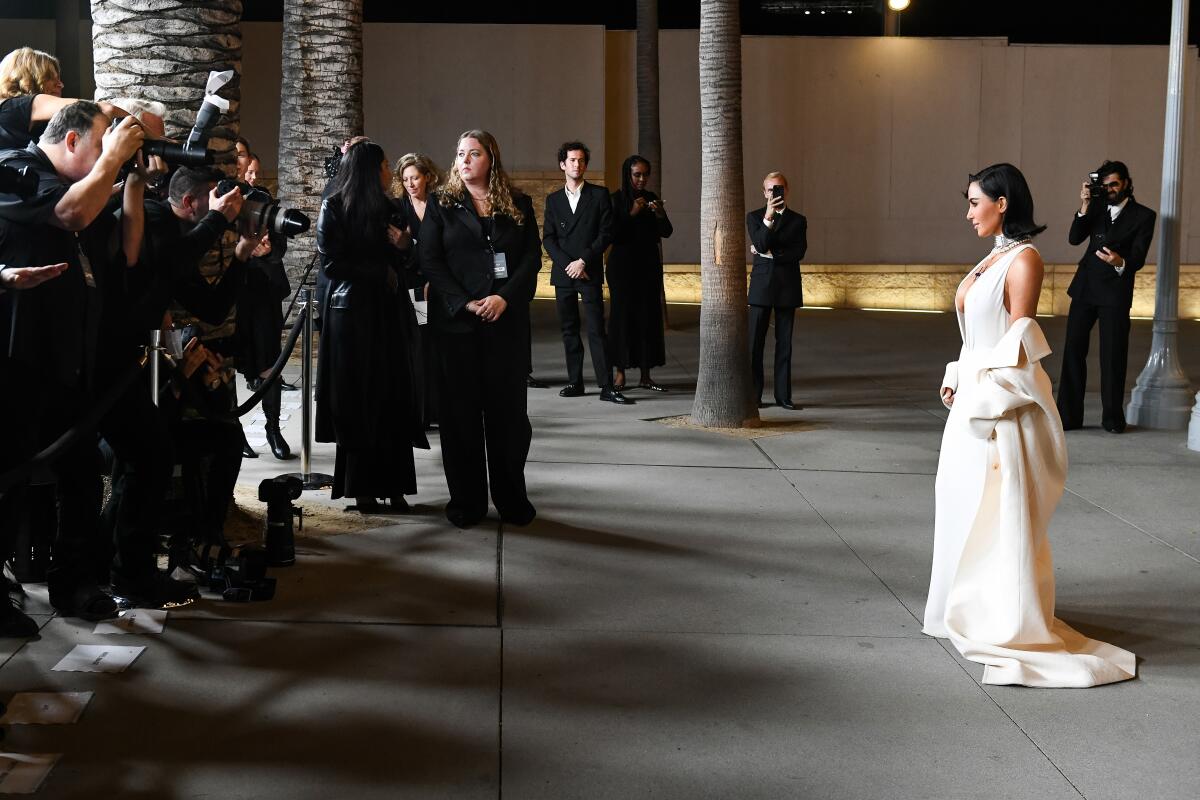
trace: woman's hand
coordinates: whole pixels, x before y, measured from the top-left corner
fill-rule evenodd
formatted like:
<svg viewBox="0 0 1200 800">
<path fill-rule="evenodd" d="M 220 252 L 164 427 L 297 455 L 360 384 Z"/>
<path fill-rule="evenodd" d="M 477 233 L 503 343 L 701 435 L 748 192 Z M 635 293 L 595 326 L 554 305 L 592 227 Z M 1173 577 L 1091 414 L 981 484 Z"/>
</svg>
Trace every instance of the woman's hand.
<svg viewBox="0 0 1200 800">
<path fill-rule="evenodd" d="M 949 407 L 953 405 L 956 392 L 949 387 L 943 387 L 941 394 L 942 402 Z"/>
<path fill-rule="evenodd" d="M 503 314 L 507 307 L 507 301 L 502 297 L 498 295 L 491 295 L 481 300 L 468 302 L 467 309 L 486 321 L 494 322 Z"/>
<path fill-rule="evenodd" d="M 408 249 L 411 245 L 412 237 L 408 230 L 402 230 L 393 225 L 389 224 L 387 227 L 387 234 L 389 242 L 397 249 Z"/>
<path fill-rule="evenodd" d="M 644 197 L 639 196 L 635 198 L 631 207 L 630 214 L 631 216 L 635 216 L 643 211 L 647 207 L 648 203 Z"/>
<path fill-rule="evenodd" d="M 57 277 L 68 269 L 68 264 L 64 262 L 51 265 L 38 267 L 8 268 L 0 271 L 0 289 L 6 289 L 17 290 L 34 288 L 49 280 Z"/>
</svg>

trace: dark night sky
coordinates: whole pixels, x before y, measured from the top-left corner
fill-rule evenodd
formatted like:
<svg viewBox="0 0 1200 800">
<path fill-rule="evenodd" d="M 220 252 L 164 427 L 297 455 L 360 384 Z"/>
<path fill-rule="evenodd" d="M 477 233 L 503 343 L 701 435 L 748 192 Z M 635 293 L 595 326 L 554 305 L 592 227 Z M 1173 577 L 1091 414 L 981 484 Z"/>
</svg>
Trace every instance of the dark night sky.
<svg viewBox="0 0 1200 800">
<path fill-rule="evenodd" d="M 1166 44 L 1169 37 L 1171 0 L 932 0 L 913 0 L 901 18 L 901 34 L 909 36 L 999 36 L 1020 43 Z M 602 0 L 592 3 L 460 0 L 450 3 L 417 3 L 398 0 L 364 0 L 364 14 L 367 22 L 443 22 L 580 24 L 603 25 L 612 29 L 631 29 L 636 24 L 636 0 Z M 765 6 L 778 5 L 782 0 L 744 0 L 741 5 L 743 33 L 750 35 L 826 35 L 869 36 L 881 33 L 883 0 L 847 0 L 840 4 L 858 6 L 853 14 L 833 12 L 808 15 L 767 11 Z M 662 28 L 696 28 L 699 20 L 699 0 L 659 0 Z M 49 0 L 0 0 L 0 17 L 54 18 L 54 3 Z M 281 20 L 283 0 L 246 0 L 244 18 L 248 21 Z M 1200 3 L 1192 3 L 1189 42 L 1200 42 Z M 88 0 L 80 0 L 84 16 L 90 16 Z"/>
</svg>

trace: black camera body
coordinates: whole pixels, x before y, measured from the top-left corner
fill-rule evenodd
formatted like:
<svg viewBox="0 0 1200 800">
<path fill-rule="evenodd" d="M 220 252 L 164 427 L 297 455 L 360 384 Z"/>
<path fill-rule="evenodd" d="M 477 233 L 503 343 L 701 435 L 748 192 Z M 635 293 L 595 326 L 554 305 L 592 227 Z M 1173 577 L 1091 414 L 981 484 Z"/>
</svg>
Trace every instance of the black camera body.
<svg viewBox="0 0 1200 800">
<path fill-rule="evenodd" d="M 241 224 L 249 230 L 261 231 L 293 237 L 305 232 L 309 229 L 311 223 L 309 217 L 296 209 L 284 208 L 266 189 L 225 177 L 217 185 L 217 193 L 223 195 L 237 188 L 241 190 L 243 197 L 243 205 L 238 217 L 233 225 Z"/>
<path fill-rule="evenodd" d="M 1092 172 L 1088 174 L 1089 180 L 1088 185 L 1089 198 L 1091 202 L 1105 198 L 1105 191 L 1102 182 L 1102 176 L 1097 172 Z"/>
<path fill-rule="evenodd" d="M 190 568 L 197 577 L 197 582 L 207 587 L 209 591 L 219 593 L 224 600 L 232 602 L 268 601 L 274 598 L 277 580 L 266 575 L 268 564 L 266 551 L 261 548 L 249 545 L 234 548 L 215 544 L 201 548 L 195 555 L 195 564 Z"/>
<path fill-rule="evenodd" d="M 267 563 L 273 567 L 292 566 L 295 562 L 293 517 L 299 518 L 301 531 L 303 527 L 303 510 L 293 506 L 291 501 L 300 497 L 303 490 L 303 483 L 299 478 L 289 475 L 283 475 L 260 482 L 258 496 L 260 501 L 267 503 L 267 513 L 264 525 L 264 545 Z"/>
<path fill-rule="evenodd" d="M 344 155 L 339 145 L 335 146 L 331 155 L 325 158 L 323 163 L 323 167 L 326 178 L 331 179 L 336 176 L 340 168 L 340 164 Z"/>
<path fill-rule="evenodd" d="M 6 165 L 0 165 L 0 192 L 15 194 L 23 198 L 29 197 L 37 192 L 39 181 L 36 173 L 28 166 L 17 168 Z"/>
</svg>

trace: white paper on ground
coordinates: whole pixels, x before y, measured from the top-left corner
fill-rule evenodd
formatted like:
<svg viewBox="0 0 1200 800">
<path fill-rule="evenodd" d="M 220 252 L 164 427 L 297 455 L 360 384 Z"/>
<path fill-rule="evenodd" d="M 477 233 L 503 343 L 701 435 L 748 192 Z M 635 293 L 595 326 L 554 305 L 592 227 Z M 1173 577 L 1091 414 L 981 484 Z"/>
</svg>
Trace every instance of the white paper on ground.
<svg viewBox="0 0 1200 800">
<path fill-rule="evenodd" d="M 135 609 L 123 610 L 116 620 L 102 622 L 97 625 L 93 632 L 97 634 L 157 634 L 162 632 L 168 615 L 168 610 L 152 609 Z"/>
<path fill-rule="evenodd" d="M 60 758 L 62 754 L 40 754 L 0 753 L 0 793 L 23 794 L 31 794 L 37 792 L 47 775 Z"/>
<path fill-rule="evenodd" d="M 77 645 L 53 667 L 52 671 L 106 672 L 110 673 L 122 672 L 136 660 L 146 647 L 140 646 Z"/>
<path fill-rule="evenodd" d="M 8 704 L 7 711 L 0 719 L 0 724 L 71 724 L 76 723 L 93 696 L 93 692 L 23 692 L 15 694 Z"/>
</svg>

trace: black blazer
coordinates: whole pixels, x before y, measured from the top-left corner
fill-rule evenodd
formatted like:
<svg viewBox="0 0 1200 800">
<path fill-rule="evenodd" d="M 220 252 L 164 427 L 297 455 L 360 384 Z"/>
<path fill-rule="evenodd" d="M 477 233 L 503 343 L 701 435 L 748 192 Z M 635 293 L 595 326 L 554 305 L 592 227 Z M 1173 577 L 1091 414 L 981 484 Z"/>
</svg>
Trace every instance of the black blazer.
<svg viewBox="0 0 1200 800">
<path fill-rule="evenodd" d="M 576 210 L 572 212 L 564 188 L 549 194 L 546 199 L 543 232 L 543 244 L 552 261 L 551 284 L 557 287 L 581 288 L 587 286 L 601 286 L 603 282 L 603 254 L 612 240 L 612 211 L 608 193 L 604 188 L 585 182 L 581 188 L 581 194 Z M 568 264 L 582 257 L 586 264 L 585 277 L 573 280 L 564 270 Z"/>
<path fill-rule="evenodd" d="M 766 207 L 748 213 L 746 220 L 748 235 L 755 249 L 748 296 L 748 304 L 761 306 L 798 307 L 803 306 L 802 283 L 799 264 L 807 250 L 807 221 L 803 215 L 786 208 L 770 229 L 764 223 Z M 774 258 L 763 257 L 768 251 Z"/>
<path fill-rule="evenodd" d="M 1124 209 L 1115 221 L 1111 221 L 1106 203 L 1093 203 L 1085 217 L 1074 216 L 1067 238 L 1072 246 L 1088 240 L 1088 247 L 1079 262 L 1077 271 L 1068 289 L 1068 296 L 1098 306 L 1130 308 L 1132 304 L 1135 273 L 1144 265 L 1153 235 L 1156 213 L 1130 197 Z M 1114 267 L 1095 256 L 1095 251 L 1104 246 L 1121 255 L 1127 265 L 1122 275 L 1118 275 Z"/>
<path fill-rule="evenodd" d="M 455 198 L 449 207 L 442 206 L 439 198 L 431 197 L 421 229 L 419 252 L 421 270 L 431 285 L 430 324 L 441 330 L 453 332 L 470 332 L 483 322 L 465 308 L 468 302 L 498 293 L 510 305 L 504 316 L 527 309 L 536 291 L 537 275 L 541 266 L 539 235 L 531 199 L 526 195 L 514 192 L 513 202 L 524 217 L 520 225 L 507 215 L 494 216 L 490 243 L 484 232 L 484 227 L 468 198 Z M 493 253 L 505 253 L 509 278 L 503 280 L 495 277 Z"/>
</svg>

